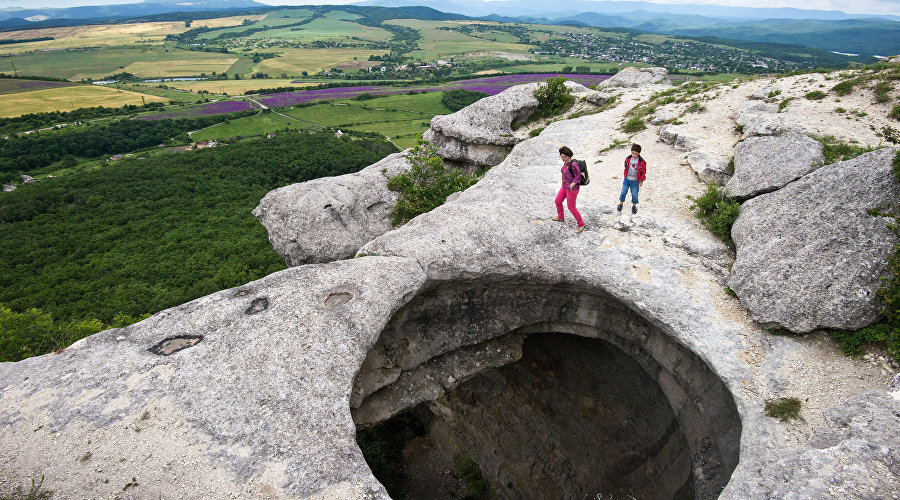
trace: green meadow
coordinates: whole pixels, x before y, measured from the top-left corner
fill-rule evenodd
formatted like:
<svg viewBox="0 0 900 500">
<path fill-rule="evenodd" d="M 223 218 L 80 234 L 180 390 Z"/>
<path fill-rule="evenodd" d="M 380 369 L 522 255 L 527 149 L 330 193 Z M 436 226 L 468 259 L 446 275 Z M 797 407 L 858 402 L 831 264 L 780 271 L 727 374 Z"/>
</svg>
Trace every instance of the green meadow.
<svg viewBox="0 0 900 500">
<path fill-rule="evenodd" d="M 269 132 L 287 129 L 294 130 L 312 129 L 329 127 L 346 131 L 375 132 L 391 138 L 396 145 L 402 148 L 414 146 L 419 136 L 428 129 L 432 116 L 452 113 L 440 102 L 444 92 L 392 95 L 366 100 L 347 99 L 325 102 L 304 107 L 281 109 L 232 120 L 192 133 L 192 139 L 196 141 L 215 139 L 257 136 L 262 136 Z"/>
<path fill-rule="evenodd" d="M 213 139 L 220 139 L 228 137 L 235 138 L 262 136 L 268 133 L 286 129 L 293 130 L 312 129 L 317 128 L 311 124 L 294 119 L 285 117 L 275 112 L 265 112 L 255 115 L 227 121 L 191 134 L 191 138 L 195 141 L 201 141 Z"/>
</svg>

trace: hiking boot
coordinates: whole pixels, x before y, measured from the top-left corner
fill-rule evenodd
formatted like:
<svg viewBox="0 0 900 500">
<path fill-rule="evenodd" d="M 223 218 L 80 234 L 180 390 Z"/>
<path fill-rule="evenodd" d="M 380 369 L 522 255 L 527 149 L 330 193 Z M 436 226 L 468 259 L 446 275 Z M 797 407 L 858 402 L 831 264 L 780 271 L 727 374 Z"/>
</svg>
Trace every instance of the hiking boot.
<svg viewBox="0 0 900 500">
<path fill-rule="evenodd" d="M 619 212 L 621 212 L 623 208 L 623 203 L 619 203 L 616 209 Z"/>
<path fill-rule="evenodd" d="M 551 220 L 554 221 L 560 222 L 564 221 L 564 219 L 559 217 L 552 217 Z"/>
<path fill-rule="evenodd" d="M 587 225 L 582 225 L 577 228 L 576 233 L 577 234 L 582 232 L 586 226 Z"/>
<path fill-rule="evenodd" d="M 636 214 L 638 210 L 637 206 L 635 205 L 633 205 L 631 209 L 632 214 Z"/>
</svg>

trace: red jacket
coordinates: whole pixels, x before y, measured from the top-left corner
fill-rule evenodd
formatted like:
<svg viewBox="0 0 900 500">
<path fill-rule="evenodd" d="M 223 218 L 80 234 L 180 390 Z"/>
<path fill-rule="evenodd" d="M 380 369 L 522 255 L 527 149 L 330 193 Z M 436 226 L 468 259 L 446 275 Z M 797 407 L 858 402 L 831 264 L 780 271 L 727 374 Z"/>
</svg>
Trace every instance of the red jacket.
<svg viewBox="0 0 900 500">
<path fill-rule="evenodd" d="M 644 159 L 639 155 L 638 159 L 637 174 L 637 181 L 641 182 L 645 181 L 646 171 L 646 163 Z M 627 178 L 628 171 L 630 166 L 631 155 L 628 155 L 625 159 L 624 165 L 624 169 L 623 178 Z"/>
</svg>

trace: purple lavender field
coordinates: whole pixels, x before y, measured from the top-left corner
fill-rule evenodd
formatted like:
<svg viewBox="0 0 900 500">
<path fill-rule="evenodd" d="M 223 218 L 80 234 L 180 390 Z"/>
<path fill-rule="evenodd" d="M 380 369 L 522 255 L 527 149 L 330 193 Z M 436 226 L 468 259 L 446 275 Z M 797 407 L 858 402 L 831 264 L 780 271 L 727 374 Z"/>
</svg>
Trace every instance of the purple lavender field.
<svg viewBox="0 0 900 500">
<path fill-rule="evenodd" d="M 544 81 L 559 74 L 548 73 L 546 74 L 515 74 L 464 80 L 428 86 L 406 86 L 402 87 L 380 86 L 364 86 L 344 87 L 280 93 L 261 96 L 258 101 L 269 107 L 278 108 L 321 100 L 350 99 L 364 93 L 376 95 L 385 95 L 406 93 L 410 91 L 427 91 L 431 92 L 461 89 L 484 92 L 490 95 L 495 95 L 513 86 L 528 83 Z M 228 113 L 254 109 L 254 105 L 248 101 L 225 101 L 194 106 L 178 107 L 165 112 L 137 117 L 148 120 L 172 118 L 183 118 Z M 586 85 L 594 85 L 610 77 L 606 75 L 588 75 L 562 74 L 569 80 Z M 292 83 L 309 83 L 297 81 Z"/>
<path fill-rule="evenodd" d="M 401 87 L 373 86 L 343 87 L 271 94 L 258 100 L 270 107 L 284 107 L 302 103 L 327 99 L 344 99 L 353 98 L 363 93 L 369 93 L 375 95 L 384 95 L 404 93 L 411 91 L 441 91 L 461 89 L 484 92 L 490 95 L 495 95 L 512 86 L 535 82 L 542 82 L 551 77 L 560 76 L 560 74 L 549 73 L 545 74 L 519 74 L 463 80 L 430 86 L 409 86 Z M 594 85 L 610 77 L 606 75 L 588 75 L 562 74 L 566 79 L 585 85 Z M 293 83 L 311 83 L 298 81 Z"/>
<path fill-rule="evenodd" d="M 249 101 L 237 100 L 232 101 L 226 101 L 190 106 L 184 106 L 172 108 L 163 113 L 158 113 L 136 117 L 138 119 L 150 120 L 188 118 L 210 115 L 222 114 L 255 109 L 255 105 Z"/>
<path fill-rule="evenodd" d="M 24 92 L 77 85 L 74 83 L 61 82 L 51 81 L 32 80 L 16 79 L 8 79 L 4 78 L 0 80 L 0 94 L 8 94 Z"/>
</svg>

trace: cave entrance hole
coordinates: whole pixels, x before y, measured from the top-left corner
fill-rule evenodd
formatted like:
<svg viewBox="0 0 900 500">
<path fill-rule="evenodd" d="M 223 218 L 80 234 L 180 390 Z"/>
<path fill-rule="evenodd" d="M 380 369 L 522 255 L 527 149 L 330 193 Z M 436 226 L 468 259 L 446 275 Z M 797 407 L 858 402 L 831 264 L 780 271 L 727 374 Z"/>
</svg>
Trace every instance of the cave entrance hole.
<svg viewBox="0 0 900 500">
<path fill-rule="evenodd" d="M 394 498 L 478 497 L 478 491 L 490 491 L 485 498 L 717 498 L 737 464 L 741 428 L 739 415 L 728 388 L 699 356 L 675 341 L 667 326 L 651 322 L 602 290 L 584 290 L 569 286 L 520 283 L 459 283 L 445 284 L 420 293 L 395 314 L 367 356 L 355 380 L 350 402 L 360 445 L 372 470 Z"/>
</svg>

